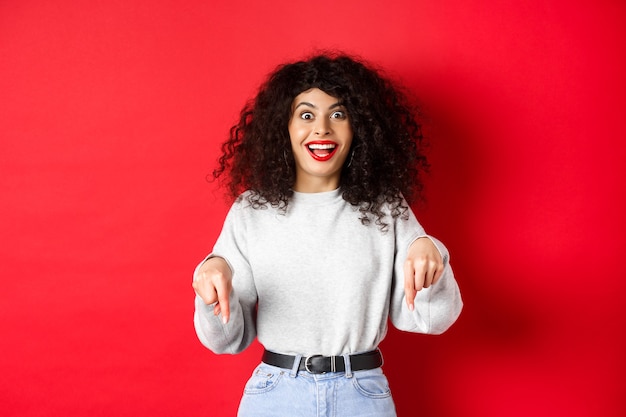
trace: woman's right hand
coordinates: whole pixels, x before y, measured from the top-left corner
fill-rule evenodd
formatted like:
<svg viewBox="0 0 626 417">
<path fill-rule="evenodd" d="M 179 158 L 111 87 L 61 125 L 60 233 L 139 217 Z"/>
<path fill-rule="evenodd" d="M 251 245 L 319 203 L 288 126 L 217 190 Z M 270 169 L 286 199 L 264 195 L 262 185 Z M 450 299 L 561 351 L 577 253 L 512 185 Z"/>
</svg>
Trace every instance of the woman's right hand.
<svg viewBox="0 0 626 417">
<path fill-rule="evenodd" d="M 192 286 L 197 295 L 201 297 L 205 304 L 209 305 L 215 303 L 214 312 L 216 316 L 222 313 L 222 320 L 225 325 L 228 322 L 230 314 L 229 303 L 229 298 L 232 291 L 232 273 L 226 261 L 220 257 L 212 257 L 207 260 L 201 265 L 196 274 L 193 281 Z"/>
</svg>

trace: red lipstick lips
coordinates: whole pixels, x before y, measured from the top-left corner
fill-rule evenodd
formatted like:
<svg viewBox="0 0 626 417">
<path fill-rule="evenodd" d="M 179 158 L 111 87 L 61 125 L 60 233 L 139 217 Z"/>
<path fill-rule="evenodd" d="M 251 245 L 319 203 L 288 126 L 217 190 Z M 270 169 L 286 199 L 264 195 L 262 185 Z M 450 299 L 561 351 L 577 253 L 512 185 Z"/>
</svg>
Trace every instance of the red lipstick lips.
<svg viewBox="0 0 626 417">
<path fill-rule="evenodd" d="M 332 158 L 337 149 L 337 144 L 333 142 L 329 141 L 314 141 L 306 144 L 307 149 L 312 157 L 317 161 L 323 162 L 328 160 Z"/>
</svg>

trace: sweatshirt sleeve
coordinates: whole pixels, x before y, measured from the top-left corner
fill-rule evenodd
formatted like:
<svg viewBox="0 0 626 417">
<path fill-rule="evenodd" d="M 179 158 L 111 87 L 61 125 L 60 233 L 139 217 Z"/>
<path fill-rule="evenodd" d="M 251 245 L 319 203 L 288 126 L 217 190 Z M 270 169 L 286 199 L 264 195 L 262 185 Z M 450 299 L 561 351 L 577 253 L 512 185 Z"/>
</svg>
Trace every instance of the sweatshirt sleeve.
<svg viewBox="0 0 626 417">
<path fill-rule="evenodd" d="M 412 213 L 411 213 L 407 224 L 401 228 L 407 227 L 413 230 L 411 239 L 401 239 L 396 254 L 390 308 L 390 318 L 393 325 L 400 330 L 411 332 L 429 334 L 440 334 L 447 330 L 456 320 L 460 314 L 463 305 L 459 288 L 450 265 L 450 258 L 447 248 L 438 240 L 433 237 L 426 235 Z M 413 312 L 408 308 L 404 291 L 404 265 L 409 246 L 419 237 L 428 237 L 435 245 L 441 254 L 444 265 L 444 270 L 441 277 L 437 283 L 419 291 L 416 295 Z M 400 230 L 400 236 L 407 235 L 406 231 Z"/>
<path fill-rule="evenodd" d="M 197 266 L 194 272 L 194 279 L 199 268 L 208 258 L 218 256 L 226 260 L 232 270 L 233 290 L 230 295 L 230 318 L 228 324 L 223 324 L 221 315 L 216 317 L 213 312 L 214 304 L 206 305 L 198 295 L 195 296 L 194 328 L 201 343 L 216 354 L 226 353 L 231 354 L 239 353 L 248 347 L 256 336 L 255 316 L 257 299 L 257 295 L 251 271 L 245 255 L 246 251 L 245 234 L 240 222 L 241 207 L 235 203 L 227 216 L 221 233 L 210 255 Z"/>
</svg>

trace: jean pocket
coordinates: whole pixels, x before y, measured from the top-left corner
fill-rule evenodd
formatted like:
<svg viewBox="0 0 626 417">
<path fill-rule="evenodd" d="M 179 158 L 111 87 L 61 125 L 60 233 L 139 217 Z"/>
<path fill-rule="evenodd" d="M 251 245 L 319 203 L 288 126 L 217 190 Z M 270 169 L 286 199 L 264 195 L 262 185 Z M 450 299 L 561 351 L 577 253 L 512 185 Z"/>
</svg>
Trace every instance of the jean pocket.
<svg viewBox="0 0 626 417">
<path fill-rule="evenodd" d="M 391 393 L 387 379 L 380 368 L 369 371 L 354 372 L 352 383 L 355 389 L 362 395 L 368 398 L 377 399 L 382 399 L 390 397 Z"/>
<path fill-rule="evenodd" d="M 254 371 L 252 375 L 246 384 L 244 390 L 244 394 L 259 394 L 267 392 L 275 388 L 285 372 L 279 368 L 277 368 L 261 364 Z"/>
</svg>

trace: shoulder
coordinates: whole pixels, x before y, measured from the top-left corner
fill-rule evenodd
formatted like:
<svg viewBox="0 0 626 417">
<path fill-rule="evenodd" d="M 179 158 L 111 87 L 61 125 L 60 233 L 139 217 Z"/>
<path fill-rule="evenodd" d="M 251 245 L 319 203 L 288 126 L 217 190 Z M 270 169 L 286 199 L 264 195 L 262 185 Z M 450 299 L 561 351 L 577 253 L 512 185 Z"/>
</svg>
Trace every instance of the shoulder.
<svg viewBox="0 0 626 417">
<path fill-rule="evenodd" d="M 408 220 L 413 214 L 410 205 L 401 193 L 385 196 L 384 195 L 379 197 L 379 206 L 381 211 L 387 219 L 393 219 L 393 221 L 402 220 Z"/>
<path fill-rule="evenodd" d="M 382 210 L 385 214 L 385 218 L 390 222 L 390 226 L 393 227 L 394 231 L 397 235 L 403 235 L 409 239 L 413 239 L 415 236 L 424 234 L 424 230 L 417 218 L 411 206 L 400 193 L 393 198 L 387 199 L 382 206 Z"/>
<path fill-rule="evenodd" d="M 239 216 L 249 217 L 259 213 L 275 210 L 275 205 L 271 204 L 257 192 L 251 190 L 247 190 L 239 195 L 235 200 L 230 208 L 230 212 Z"/>
</svg>

